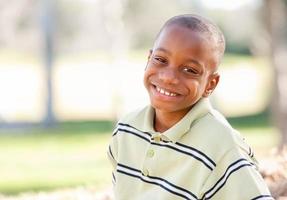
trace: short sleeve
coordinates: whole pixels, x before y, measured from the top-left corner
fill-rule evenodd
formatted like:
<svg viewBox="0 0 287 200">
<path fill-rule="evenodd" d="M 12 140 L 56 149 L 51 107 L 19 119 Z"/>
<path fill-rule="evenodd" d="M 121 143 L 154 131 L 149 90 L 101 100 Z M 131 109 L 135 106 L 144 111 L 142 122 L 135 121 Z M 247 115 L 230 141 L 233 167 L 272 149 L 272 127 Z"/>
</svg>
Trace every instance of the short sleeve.
<svg viewBox="0 0 287 200">
<path fill-rule="evenodd" d="M 258 172 L 256 164 L 253 159 L 244 152 L 239 149 L 235 148 L 226 152 L 216 165 L 215 169 L 211 173 L 205 182 L 202 188 L 201 193 L 201 199 L 224 200 L 230 199 L 235 200 L 273 200 L 267 187 L 267 186 L 259 172 Z"/>
</svg>

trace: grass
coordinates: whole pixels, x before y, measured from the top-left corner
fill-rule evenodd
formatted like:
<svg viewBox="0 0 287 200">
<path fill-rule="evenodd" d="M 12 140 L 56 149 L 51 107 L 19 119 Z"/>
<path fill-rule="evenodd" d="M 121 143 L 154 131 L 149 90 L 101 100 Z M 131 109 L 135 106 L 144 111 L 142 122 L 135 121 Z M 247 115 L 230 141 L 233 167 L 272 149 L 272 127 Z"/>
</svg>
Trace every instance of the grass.
<svg viewBox="0 0 287 200">
<path fill-rule="evenodd" d="M 0 134 L 0 193 L 11 195 L 26 191 L 31 191 L 48 190 L 63 187 L 93 185 L 100 189 L 110 185 L 110 166 L 106 157 L 106 150 L 110 136 L 110 133 L 99 131 L 92 131 L 88 128 L 77 131 L 78 127 L 74 127 L 70 132 L 69 128 L 61 127 L 49 130 L 42 129 L 31 130 L 26 132 L 5 134 Z"/>
<path fill-rule="evenodd" d="M 15 195 L 22 192 L 33 191 L 58 189 L 63 187 L 82 186 L 92 186 L 100 190 L 110 185 L 111 181 L 110 174 L 111 167 L 106 157 L 106 151 L 110 136 L 111 130 L 111 123 L 105 122 L 98 123 L 94 122 L 73 123 L 71 122 L 62 124 L 52 129 L 43 129 L 39 128 L 23 131 L 8 131 L 1 130 L 0 139 L 0 193 L 8 195 Z M 258 126 L 252 127 L 236 126 L 238 128 L 261 157 L 268 153 L 269 149 L 276 145 L 278 139 L 278 135 L 275 129 L 269 126 Z"/>
</svg>

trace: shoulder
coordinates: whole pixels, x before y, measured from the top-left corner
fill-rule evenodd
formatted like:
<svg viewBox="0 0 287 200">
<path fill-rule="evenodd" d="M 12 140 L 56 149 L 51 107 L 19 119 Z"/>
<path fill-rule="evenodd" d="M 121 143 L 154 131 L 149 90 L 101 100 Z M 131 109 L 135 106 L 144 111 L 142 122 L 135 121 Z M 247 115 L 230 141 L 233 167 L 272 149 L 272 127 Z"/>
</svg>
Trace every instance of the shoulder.
<svg viewBox="0 0 287 200">
<path fill-rule="evenodd" d="M 212 109 L 206 114 L 202 117 L 197 120 L 191 125 L 191 129 L 190 130 L 193 136 L 197 136 L 198 138 L 206 141 L 206 143 L 217 145 L 223 145 L 227 147 L 228 149 L 230 144 L 231 146 L 235 138 L 234 137 L 234 130 L 230 124 L 228 122 L 223 115 L 222 115 L 217 111 Z"/>
<path fill-rule="evenodd" d="M 218 123 L 222 125 L 219 126 L 223 126 L 228 131 L 222 131 L 222 137 L 226 138 L 228 148 L 233 149 L 237 149 L 243 153 L 248 157 L 252 158 L 253 160 L 253 151 L 250 146 L 249 146 L 245 140 L 245 138 L 241 135 L 239 131 L 233 128 L 229 123 L 218 111 L 214 110 L 213 109 L 212 114 L 217 121 L 218 119 Z"/>
<path fill-rule="evenodd" d="M 255 199 L 254 197 L 262 195 L 262 193 L 271 199 L 268 189 L 262 178 L 257 170 L 257 163 L 254 157 L 251 149 L 237 130 L 233 129 L 226 119 L 216 110 L 211 110 L 194 124 L 191 130 L 196 131 L 191 134 L 197 135 L 200 144 L 203 152 L 204 152 L 215 162 L 216 166 L 206 181 L 203 187 L 203 197 L 210 199 L 214 196 L 217 199 L 221 199 L 235 194 L 239 194 L 242 196 L 232 197 L 235 199 Z M 239 191 L 247 190 L 244 194 Z"/>
<path fill-rule="evenodd" d="M 244 152 L 247 156 L 253 154 L 251 149 L 239 132 L 232 127 L 223 115 L 216 110 L 211 109 L 208 113 L 196 121 L 192 126 L 190 130 L 190 135 L 193 141 L 205 152 L 216 161 L 219 161 L 226 153 L 232 149 L 237 149 Z"/>
</svg>

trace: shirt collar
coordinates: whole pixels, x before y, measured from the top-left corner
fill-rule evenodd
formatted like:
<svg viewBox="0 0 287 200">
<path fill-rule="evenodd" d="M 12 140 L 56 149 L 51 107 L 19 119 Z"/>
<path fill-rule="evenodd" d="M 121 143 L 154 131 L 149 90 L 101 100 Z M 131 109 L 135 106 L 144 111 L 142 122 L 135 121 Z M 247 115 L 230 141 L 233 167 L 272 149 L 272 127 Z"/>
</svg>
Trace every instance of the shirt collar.
<svg viewBox="0 0 287 200">
<path fill-rule="evenodd" d="M 211 109 L 211 105 L 208 98 L 203 98 L 198 101 L 186 115 L 177 123 L 174 126 L 162 133 L 156 132 L 153 127 L 154 115 L 154 109 L 150 106 L 147 107 L 144 118 L 144 125 L 143 130 L 152 134 L 152 137 L 157 137 L 161 136 L 164 140 L 169 140 L 175 143 L 176 142 L 185 134 L 189 131 L 192 125 L 195 121 L 203 116 L 208 113 Z"/>
</svg>

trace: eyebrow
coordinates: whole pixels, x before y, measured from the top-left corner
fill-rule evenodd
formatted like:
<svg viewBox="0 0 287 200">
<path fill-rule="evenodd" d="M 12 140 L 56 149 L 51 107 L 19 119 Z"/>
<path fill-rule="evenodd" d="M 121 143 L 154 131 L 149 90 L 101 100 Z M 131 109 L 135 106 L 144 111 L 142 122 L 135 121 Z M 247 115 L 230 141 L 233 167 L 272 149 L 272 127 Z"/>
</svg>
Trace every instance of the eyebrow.
<svg viewBox="0 0 287 200">
<path fill-rule="evenodd" d="M 166 53 L 170 55 L 171 55 L 171 52 L 168 50 L 164 48 L 160 47 L 158 48 L 157 48 L 153 51 L 161 51 Z"/>
<path fill-rule="evenodd" d="M 187 61 L 195 64 L 201 67 L 202 69 L 203 66 L 200 62 L 194 59 L 189 59 L 191 58 L 187 59 Z M 169 55 L 173 54 L 168 50 L 164 48 L 160 47 L 158 48 L 157 48 L 153 51 L 161 51 L 168 54 Z"/>
<path fill-rule="evenodd" d="M 195 64 L 201 68 L 203 68 L 203 66 L 199 61 L 192 59 L 187 59 L 189 60 L 187 61 Z"/>
</svg>

